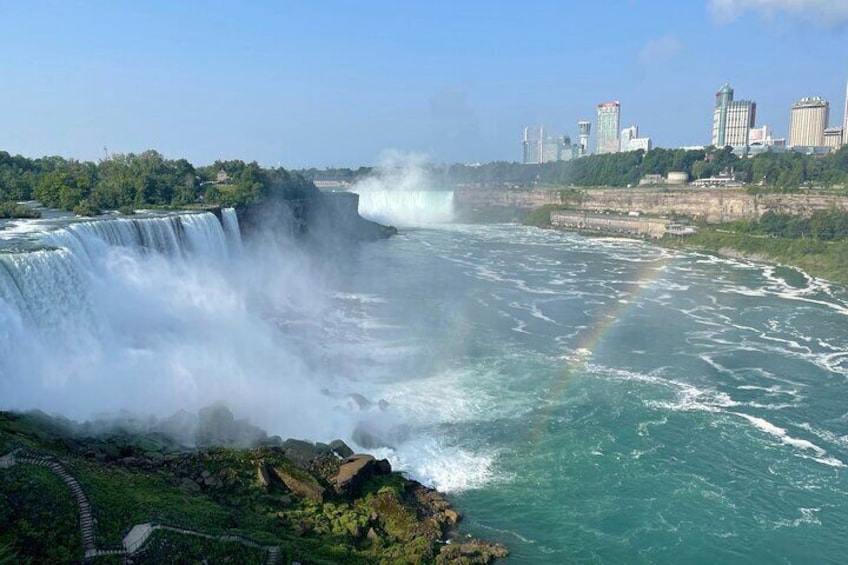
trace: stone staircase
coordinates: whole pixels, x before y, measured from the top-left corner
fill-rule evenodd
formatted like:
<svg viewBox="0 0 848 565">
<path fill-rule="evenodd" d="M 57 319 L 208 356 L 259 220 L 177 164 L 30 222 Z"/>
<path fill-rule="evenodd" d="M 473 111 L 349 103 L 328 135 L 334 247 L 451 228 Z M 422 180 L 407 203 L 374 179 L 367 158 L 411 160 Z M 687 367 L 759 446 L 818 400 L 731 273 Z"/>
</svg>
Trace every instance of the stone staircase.
<svg viewBox="0 0 848 565">
<path fill-rule="evenodd" d="M 78 481 L 71 475 L 60 461 L 54 457 L 39 454 L 25 450 L 15 453 L 15 462 L 21 464 L 29 464 L 48 468 L 68 486 L 78 506 L 82 541 L 86 560 L 96 556 L 98 552 L 96 544 L 94 528 L 94 520 L 92 515 L 91 506 L 85 493 Z"/>
</svg>

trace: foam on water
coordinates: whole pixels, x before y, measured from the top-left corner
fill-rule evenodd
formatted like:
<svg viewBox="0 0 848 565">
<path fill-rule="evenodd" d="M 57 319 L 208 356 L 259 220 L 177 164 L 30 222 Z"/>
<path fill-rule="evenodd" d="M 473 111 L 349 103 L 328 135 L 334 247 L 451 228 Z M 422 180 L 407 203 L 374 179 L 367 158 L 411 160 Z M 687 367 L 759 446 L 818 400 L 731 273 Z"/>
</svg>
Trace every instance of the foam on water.
<svg viewBox="0 0 848 565">
<path fill-rule="evenodd" d="M 447 445 L 438 439 L 424 436 L 408 441 L 396 449 L 386 448 L 374 450 L 375 456 L 389 458 L 394 469 L 404 472 L 416 480 L 445 492 L 457 492 L 489 486 L 500 481 L 510 480 L 508 476 L 495 474 L 494 463 L 497 455 L 495 450 L 487 448 L 477 452 L 452 445 Z"/>
<path fill-rule="evenodd" d="M 807 440 L 793 437 L 788 434 L 787 430 L 771 423 L 767 420 L 747 414 L 738 412 L 729 412 L 732 414 L 748 421 L 758 429 L 776 438 L 782 443 L 800 450 L 811 451 L 815 454 L 812 459 L 823 464 L 835 467 L 845 467 L 844 463 L 838 459 L 827 454 L 826 450 L 815 444 Z"/>
</svg>

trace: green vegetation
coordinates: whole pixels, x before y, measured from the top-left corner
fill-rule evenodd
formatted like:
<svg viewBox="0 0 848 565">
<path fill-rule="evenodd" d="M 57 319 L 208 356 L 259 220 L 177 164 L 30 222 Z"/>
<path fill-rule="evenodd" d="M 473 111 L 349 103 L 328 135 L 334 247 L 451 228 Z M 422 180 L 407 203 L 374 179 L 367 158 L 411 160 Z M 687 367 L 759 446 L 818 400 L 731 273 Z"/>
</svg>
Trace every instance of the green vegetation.
<svg viewBox="0 0 848 565">
<path fill-rule="evenodd" d="M 97 163 L 69 160 L 56 156 L 30 159 L 0 151 L 0 203 L 36 199 L 48 207 L 72 211 L 81 215 L 95 215 L 106 209 L 126 210 L 143 207 L 183 207 L 194 204 L 234 206 L 255 203 L 264 199 L 278 197 L 289 199 L 307 198 L 316 195 L 317 191 L 312 182 L 297 174 L 290 173 L 281 168 L 263 169 L 256 162 L 246 163 L 240 160 L 218 161 L 209 166 L 196 168 L 185 159 L 170 160 L 152 149 L 139 154 L 114 155 Z M 0 217 L 28 217 L 29 209 L 0 204 Z"/>
<path fill-rule="evenodd" d="M 99 549 L 119 548 L 130 527 L 147 522 L 164 527 L 154 532 L 144 552 L 133 556 L 134 563 L 188 562 L 261 563 L 267 559 L 267 547 L 279 547 L 282 564 L 294 561 L 311 564 L 486 563 L 505 554 L 503 547 L 474 541 L 462 555 L 448 555 L 439 543 L 456 519 L 442 496 L 393 472 L 376 471 L 376 463 L 355 490 L 336 490 L 333 485 L 343 461 L 328 453 L 302 466 L 287 458 L 279 446 L 233 449 L 181 450 L 155 434 L 82 437 L 72 423 L 37 413 L 24 415 L 0 412 L 0 457 L 20 446 L 42 455 L 58 457 L 83 488 L 95 519 L 95 538 Z M 78 506 L 66 484 L 45 467 L 19 463 L 0 472 L 0 563 L 60 563 L 80 561 L 82 553 Z M 318 498 L 303 495 L 286 480 L 291 479 L 314 486 L 322 493 Z M 194 531 L 195 536 L 166 529 L 176 528 Z M 117 558 L 97 558 L 105 563 L 121 561 Z"/>
<path fill-rule="evenodd" d="M 548 228 L 552 227 L 550 220 L 551 212 L 563 209 L 563 206 L 552 204 L 551 204 L 538 207 L 531 210 L 524 219 L 523 224 L 543 228 Z"/>
<path fill-rule="evenodd" d="M 809 219 L 796 216 L 767 213 L 757 222 L 740 222 L 711 226 L 701 226 L 696 234 L 681 238 L 664 237 L 661 244 L 677 248 L 694 248 L 721 254 L 739 255 L 757 259 L 771 261 L 800 268 L 810 275 L 842 283 L 848 283 L 848 214 L 836 211 L 817 212 Z"/>
<path fill-rule="evenodd" d="M 0 219 L 13 218 L 40 218 L 41 214 L 38 211 L 23 205 L 12 202 L 0 202 Z"/>
<path fill-rule="evenodd" d="M 632 152 L 588 156 L 577 160 L 532 165 L 498 162 L 477 166 L 454 165 L 441 172 L 447 180 L 457 183 L 469 184 L 478 183 L 497 185 L 605 186 L 622 187 L 636 185 L 645 174 L 667 175 L 671 171 L 686 172 L 691 180 L 718 175 L 724 170 L 733 169 L 739 181 L 751 184 L 761 184 L 764 190 L 796 190 L 807 186 L 828 187 L 848 184 L 848 146 L 827 156 L 811 156 L 793 152 L 760 154 L 750 158 L 742 158 L 732 153 L 729 147 L 721 149 L 710 147 L 704 150 L 669 149 L 657 148 L 647 152 L 640 150 Z"/>
<path fill-rule="evenodd" d="M 731 148 L 709 147 L 703 150 L 668 149 L 660 148 L 613 154 L 593 155 L 569 161 L 540 164 L 525 164 L 501 161 L 478 165 L 431 166 L 426 170 L 436 185 L 480 185 L 508 187 L 525 187 L 534 185 L 591 187 L 596 186 L 624 187 L 637 184 L 645 174 L 666 175 L 671 171 L 686 172 L 690 179 L 708 178 L 732 169 L 740 182 L 756 185 L 757 191 L 794 191 L 809 187 L 829 188 L 848 184 L 848 146 L 826 156 L 806 155 L 794 152 L 757 154 L 749 159 L 732 154 Z M 353 182 L 370 173 L 371 169 L 361 168 L 357 170 L 344 169 L 306 170 L 300 172 L 312 180 L 333 180 Z"/>
</svg>

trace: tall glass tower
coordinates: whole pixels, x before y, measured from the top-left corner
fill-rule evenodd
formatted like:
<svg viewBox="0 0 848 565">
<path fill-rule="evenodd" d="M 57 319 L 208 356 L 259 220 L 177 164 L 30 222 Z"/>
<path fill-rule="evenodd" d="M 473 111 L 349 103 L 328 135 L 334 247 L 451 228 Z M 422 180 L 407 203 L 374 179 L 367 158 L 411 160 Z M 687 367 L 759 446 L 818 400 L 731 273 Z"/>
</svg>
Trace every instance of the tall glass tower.
<svg viewBox="0 0 848 565">
<path fill-rule="evenodd" d="M 620 102 L 616 101 L 600 103 L 597 108 L 597 154 L 610 153 L 615 153 L 619 151 L 620 106 Z"/>
<path fill-rule="evenodd" d="M 722 148 L 727 145 L 726 136 L 728 113 L 732 100 L 733 102 L 734 91 L 727 82 L 716 92 L 716 99 L 714 113 L 711 144 L 716 147 Z"/>
</svg>

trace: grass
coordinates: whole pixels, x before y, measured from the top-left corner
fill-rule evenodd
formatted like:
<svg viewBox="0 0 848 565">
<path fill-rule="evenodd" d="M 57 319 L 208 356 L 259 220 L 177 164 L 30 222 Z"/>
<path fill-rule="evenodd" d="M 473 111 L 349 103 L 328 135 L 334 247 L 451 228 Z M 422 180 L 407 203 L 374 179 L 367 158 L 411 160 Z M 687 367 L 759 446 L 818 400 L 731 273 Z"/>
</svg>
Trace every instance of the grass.
<svg viewBox="0 0 848 565">
<path fill-rule="evenodd" d="M 695 235 L 679 238 L 665 238 L 660 241 L 664 246 L 681 249 L 694 249 L 721 254 L 731 254 L 778 263 L 798 268 L 813 276 L 848 285 L 848 240 L 828 242 L 805 238 L 796 239 L 769 237 L 733 231 L 732 226 L 718 226 L 701 227 Z"/>
</svg>

